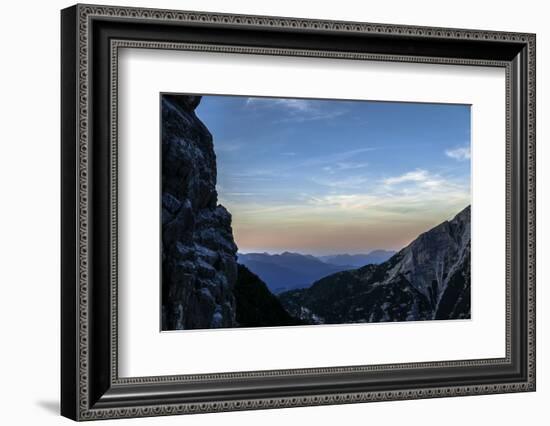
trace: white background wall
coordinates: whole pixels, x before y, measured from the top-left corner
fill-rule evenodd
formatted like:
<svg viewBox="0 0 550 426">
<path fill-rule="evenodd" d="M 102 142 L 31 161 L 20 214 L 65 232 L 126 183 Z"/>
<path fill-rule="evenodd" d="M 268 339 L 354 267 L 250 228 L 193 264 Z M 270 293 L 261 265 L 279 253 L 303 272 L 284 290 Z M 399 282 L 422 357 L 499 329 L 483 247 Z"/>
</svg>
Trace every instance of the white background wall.
<svg viewBox="0 0 550 426">
<path fill-rule="evenodd" d="M 59 9 L 69 6 L 70 2 L 58 0 L 46 1 L 13 1 L 2 4 L 0 83 L 0 180 L 2 199 L 0 210 L 0 323 L 2 340 L 0 346 L 0 417 L 2 424 L 69 424 L 68 420 L 58 416 L 59 392 L 59 166 Z M 532 32 L 537 33 L 538 179 L 538 229 L 537 233 L 538 253 L 538 389 L 536 393 L 347 405 L 148 419 L 118 420 L 119 424 L 156 424 L 219 425 L 296 424 L 314 422 L 318 425 L 349 424 L 359 422 L 373 424 L 444 425 L 448 426 L 486 423 L 508 425 L 528 423 L 538 425 L 548 424 L 550 396 L 550 358 L 548 348 L 550 340 L 550 292 L 545 288 L 549 278 L 550 238 L 548 221 L 550 205 L 547 188 L 550 183 L 550 152 L 547 143 L 550 128 L 545 118 L 550 115 L 548 84 L 550 73 L 550 34 L 544 0 L 511 1 L 507 0 L 445 2 L 428 0 L 369 2 L 342 0 L 332 2 L 285 0 L 210 0 L 106 1 L 102 4 L 109 4 L 360 21 Z"/>
</svg>

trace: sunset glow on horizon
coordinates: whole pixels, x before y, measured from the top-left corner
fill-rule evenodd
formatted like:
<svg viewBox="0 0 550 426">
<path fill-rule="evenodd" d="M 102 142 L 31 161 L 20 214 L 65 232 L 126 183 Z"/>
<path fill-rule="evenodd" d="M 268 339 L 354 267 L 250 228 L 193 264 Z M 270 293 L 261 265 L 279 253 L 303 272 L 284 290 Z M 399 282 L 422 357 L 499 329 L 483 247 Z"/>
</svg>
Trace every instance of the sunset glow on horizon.
<svg viewBox="0 0 550 426">
<path fill-rule="evenodd" d="M 376 249 L 401 249 L 421 234 L 445 220 L 450 219 L 470 203 L 470 106 L 465 105 L 271 98 L 206 95 L 195 112 L 213 135 L 218 170 L 217 183 L 219 202 L 231 213 L 234 236 L 240 252 L 279 252 L 287 251 L 312 254 L 363 253 Z"/>
</svg>

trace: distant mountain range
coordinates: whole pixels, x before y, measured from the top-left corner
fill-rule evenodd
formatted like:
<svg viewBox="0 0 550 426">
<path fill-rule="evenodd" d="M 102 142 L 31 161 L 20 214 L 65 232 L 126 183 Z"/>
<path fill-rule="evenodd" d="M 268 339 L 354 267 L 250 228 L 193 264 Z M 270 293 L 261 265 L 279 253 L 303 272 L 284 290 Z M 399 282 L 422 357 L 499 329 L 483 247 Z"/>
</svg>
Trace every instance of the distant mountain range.
<svg viewBox="0 0 550 426">
<path fill-rule="evenodd" d="M 366 254 L 341 254 L 318 257 L 311 255 L 287 252 L 279 254 L 257 253 L 238 253 L 238 262 L 244 265 L 263 280 L 267 285 L 271 292 L 276 293 L 295 289 L 306 288 L 319 279 L 337 272 L 353 269 L 370 264 L 379 264 L 390 257 L 396 252 L 381 250 L 377 250 Z"/>
<path fill-rule="evenodd" d="M 410 244 L 386 261 L 378 265 L 372 264 L 358 269 L 340 272 L 323 278 L 313 284 L 308 289 L 293 290 L 280 294 L 279 298 L 287 311 L 296 318 L 311 324 L 331 324 L 442 319 L 470 319 L 470 207 L 468 206 L 451 220 L 444 222 L 421 235 Z"/>
<path fill-rule="evenodd" d="M 388 250 L 375 250 L 365 254 L 342 254 L 322 256 L 317 257 L 324 262 L 329 264 L 346 266 L 350 265 L 357 268 L 371 264 L 378 264 L 387 260 L 397 252 Z"/>
</svg>

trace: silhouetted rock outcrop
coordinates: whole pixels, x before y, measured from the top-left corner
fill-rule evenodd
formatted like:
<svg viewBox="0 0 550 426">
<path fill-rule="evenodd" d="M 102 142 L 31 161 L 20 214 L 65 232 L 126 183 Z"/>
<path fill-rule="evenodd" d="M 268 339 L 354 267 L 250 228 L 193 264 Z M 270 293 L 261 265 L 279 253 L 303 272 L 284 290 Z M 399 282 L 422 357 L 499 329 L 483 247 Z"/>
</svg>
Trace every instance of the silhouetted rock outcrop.
<svg viewBox="0 0 550 426">
<path fill-rule="evenodd" d="M 237 276 L 236 245 L 233 238 L 230 213 L 221 205 L 217 205 L 216 178 L 216 158 L 211 134 L 194 113 L 201 100 L 200 96 L 163 95 L 162 100 L 162 277 L 163 286 L 162 329 L 167 330 L 227 327 L 236 326 L 235 300 L 233 292 Z"/>
</svg>

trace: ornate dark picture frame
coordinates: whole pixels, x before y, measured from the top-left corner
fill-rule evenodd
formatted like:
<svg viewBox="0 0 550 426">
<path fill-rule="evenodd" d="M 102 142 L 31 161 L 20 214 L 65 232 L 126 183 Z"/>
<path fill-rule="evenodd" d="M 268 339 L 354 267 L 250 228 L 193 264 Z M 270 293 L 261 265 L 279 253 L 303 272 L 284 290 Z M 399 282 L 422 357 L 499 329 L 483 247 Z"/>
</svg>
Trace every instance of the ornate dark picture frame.
<svg viewBox="0 0 550 426">
<path fill-rule="evenodd" d="M 535 391 L 535 35 L 531 34 L 298 19 L 84 5 L 76 5 L 61 11 L 62 47 L 62 181 L 61 414 L 75 420 L 84 420 L 377 401 L 528 391 Z M 506 71 L 507 128 L 506 191 L 506 354 L 505 358 L 421 363 L 354 366 L 176 376 L 119 378 L 117 362 L 117 57 L 119 47 L 173 49 L 369 60 L 503 67 Z"/>
</svg>

